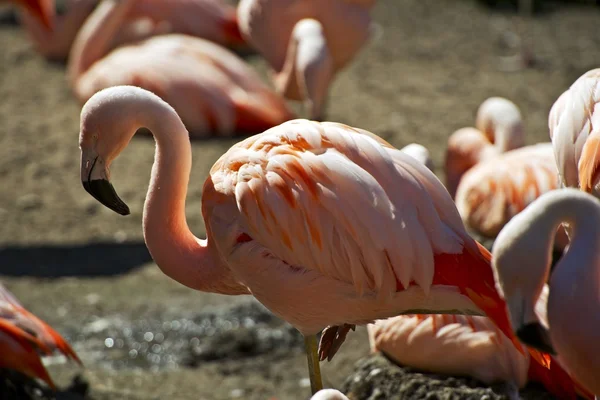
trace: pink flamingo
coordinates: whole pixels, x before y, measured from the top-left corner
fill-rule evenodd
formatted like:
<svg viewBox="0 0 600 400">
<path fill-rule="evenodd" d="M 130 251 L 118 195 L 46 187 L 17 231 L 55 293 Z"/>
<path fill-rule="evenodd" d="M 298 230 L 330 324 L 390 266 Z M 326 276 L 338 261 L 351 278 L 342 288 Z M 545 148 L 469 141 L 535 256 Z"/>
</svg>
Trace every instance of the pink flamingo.
<svg viewBox="0 0 600 400">
<path fill-rule="evenodd" d="M 568 188 L 549 192 L 541 196 L 522 212 L 509 221 L 497 237 L 493 247 L 493 267 L 498 290 L 506 300 L 513 329 L 522 342 L 531 347 L 553 353 L 555 349 L 561 362 L 571 375 L 591 392 L 600 395 L 600 383 L 597 378 L 600 367 L 600 348 L 598 344 L 598 328 L 600 324 L 599 280 L 600 262 L 598 247 L 600 240 L 600 201 L 591 195 L 575 189 Z M 562 222 L 569 222 L 573 239 L 569 247 L 550 273 L 550 250 L 554 231 Z M 540 292 L 549 275 L 549 292 L 547 304 L 547 322 L 539 320 L 533 308 Z"/>
<path fill-rule="evenodd" d="M 57 350 L 70 359 L 74 360 L 80 364 L 81 362 L 76 354 L 65 340 L 47 324 L 25 309 L 17 300 L 4 286 L 0 284 L 0 355 L 0 368 L 4 368 L 16 370 L 34 379 L 38 378 L 42 380 L 55 390 L 56 386 L 41 361 L 39 356 L 50 355 Z"/>
<path fill-rule="evenodd" d="M 287 98 L 294 100 L 303 100 L 311 119 L 322 119 L 328 89 L 335 73 L 345 67 L 366 43 L 370 36 L 371 17 L 369 11 L 376 0 L 241 0 L 238 6 L 238 18 L 241 32 L 249 43 L 255 47 L 268 61 L 274 72 L 274 80 L 277 91 Z"/>
<path fill-rule="evenodd" d="M 8 2 L 13 3 L 24 8 L 27 12 L 31 14 L 33 20 L 34 19 L 49 32 L 54 28 L 53 23 L 54 12 L 53 8 L 48 7 L 47 0 L 0 0 L 0 3 L 4 3 Z"/>
<path fill-rule="evenodd" d="M 119 198 L 109 180 L 109 166 L 140 127 L 147 127 L 154 135 L 157 144 L 154 167 L 143 212 L 144 240 L 155 262 L 167 276 L 191 288 L 202 291 L 234 295 L 251 293 L 276 315 L 294 325 L 305 337 L 313 393 L 322 388 L 318 361 L 333 356 L 352 327 L 403 313 L 467 313 L 489 316 L 520 349 L 507 320 L 506 306 L 495 291 L 489 252 L 468 235 L 450 196 L 436 176 L 419 162 L 368 131 L 334 123 L 293 120 L 239 142 L 216 161 L 202 190 L 202 210 L 208 239 L 198 239 L 188 228 L 184 209 L 191 164 L 191 146 L 185 126 L 173 108 L 151 92 L 136 87 L 120 86 L 98 91 L 82 108 L 80 129 L 81 177 L 84 188 L 103 205 L 122 215 L 130 214 L 128 206 Z M 534 380 L 542 381 L 549 390 L 566 398 L 574 398 L 577 388 L 563 370 L 546 355 L 533 351 Z M 324 328 L 318 352 L 315 335 Z"/>
<path fill-rule="evenodd" d="M 475 231 L 487 237 L 495 237 L 509 220 L 524 209 L 542 194 L 559 188 L 559 181 L 553 149 L 551 143 L 541 143 L 509 151 L 499 155 L 490 160 L 479 163 L 465 173 L 461 180 L 456 193 L 455 200 L 457 208 L 465 224 Z M 568 243 L 568 238 L 562 226 L 557 232 L 555 244 L 561 251 Z"/>
<path fill-rule="evenodd" d="M 156 34 L 177 33 L 200 37 L 227 47 L 238 48 L 245 45 L 237 24 L 236 9 L 220 0 L 138 0 L 108 47 L 112 49 L 125 43 L 141 40 Z M 55 17 L 53 33 L 49 31 L 34 18 L 25 14 L 21 16 L 22 21 L 37 49 L 45 58 L 58 61 L 65 61 L 78 32 L 99 2 L 98 0 L 72 0 L 67 2 L 66 13 Z M 47 0 L 49 7 L 54 7 L 54 0 Z"/>
<path fill-rule="evenodd" d="M 572 84 L 570 88 L 561 95 L 553 105 L 549 114 L 549 132 L 554 148 L 559 175 L 563 186 L 577 188 L 600 197 L 600 176 L 599 172 L 600 158 L 600 89 L 600 69 L 594 69 L 585 73 Z"/>
<path fill-rule="evenodd" d="M 476 128 L 463 128 L 456 131 L 449 137 L 445 161 L 446 186 L 450 194 L 454 197 L 459 183 L 463 174 L 472 167 L 483 160 L 491 158 L 504 152 L 524 146 L 524 137 L 521 114 L 517 106 L 509 100 L 499 97 L 491 97 L 484 101 L 478 109 L 476 119 Z"/>
<path fill-rule="evenodd" d="M 173 34 L 157 36 L 135 44 L 122 46 L 105 55 L 108 43 L 121 26 L 121 22 L 135 5 L 138 0 L 124 0 L 117 2 L 108 0 L 102 2 L 88 19 L 78 35 L 73 47 L 68 66 L 69 79 L 76 96 L 83 103 L 99 90 L 107 87 L 125 84 L 135 85 L 151 91 L 172 104 L 181 116 L 191 134 L 195 136 L 206 136 L 210 131 L 226 137 L 238 132 L 257 132 L 271 127 L 293 117 L 283 99 L 262 83 L 257 74 L 241 59 L 227 49 L 203 39 L 186 35 Z"/>
<path fill-rule="evenodd" d="M 310 400 L 349 400 L 349 398 L 339 391 L 334 389 L 324 389 L 320 390 L 312 396 Z"/>
<path fill-rule="evenodd" d="M 434 170 L 434 166 L 433 161 L 430 156 L 430 154 L 427 148 L 419 144 L 415 143 L 410 143 L 399 150 L 411 156 L 424 165 L 433 172 Z"/>
<path fill-rule="evenodd" d="M 471 376 L 487 384 L 499 382 L 509 383 L 510 394 L 527 384 L 530 359 L 528 353 L 522 353 L 514 344 L 512 340 L 499 330 L 491 319 L 482 316 L 437 314 L 435 315 L 402 315 L 383 320 L 378 320 L 367 327 L 372 352 L 382 352 L 396 363 L 430 372 L 456 376 Z M 548 291 L 545 287 L 536 306 L 536 311 L 545 321 L 545 309 Z"/>
</svg>

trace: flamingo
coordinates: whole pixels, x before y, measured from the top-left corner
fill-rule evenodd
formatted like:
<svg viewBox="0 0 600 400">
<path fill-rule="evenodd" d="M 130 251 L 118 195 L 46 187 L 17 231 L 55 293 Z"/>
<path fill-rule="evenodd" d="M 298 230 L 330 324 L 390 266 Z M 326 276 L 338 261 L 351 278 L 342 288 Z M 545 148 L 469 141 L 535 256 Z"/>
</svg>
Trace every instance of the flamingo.
<svg viewBox="0 0 600 400">
<path fill-rule="evenodd" d="M 458 187 L 455 198 L 456 206 L 465 224 L 475 231 L 487 237 L 495 237 L 509 220 L 526 207 L 542 194 L 559 188 L 559 181 L 553 149 L 551 143 L 540 143 L 509 151 L 476 165 L 464 174 Z M 555 244 L 561 251 L 568 243 L 568 238 L 563 228 L 559 227 Z"/>
<path fill-rule="evenodd" d="M 600 163 L 599 153 L 600 135 L 600 69 L 594 69 L 585 73 L 572 84 L 554 103 L 549 114 L 549 134 L 553 145 L 561 183 L 565 187 L 577 188 L 600 197 L 600 178 L 598 167 Z"/>
<path fill-rule="evenodd" d="M 174 34 L 156 36 L 135 44 L 122 46 L 105 55 L 108 44 L 138 0 L 104 0 L 95 10 L 80 31 L 73 46 L 68 66 L 69 80 L 76 96 L 82 104 L 97 91 L 107 87 L 125 84 L 140 86 L 155 93 L 175 107 L 193 136 L 206 136 L 210 131 L 222 136 L 230 136 L 237 132 L 257 132 L 278 124 L 293 117 L 283 99 L 262 83 L 257 74 L 240 58 L 225 48 L 203 39 L 186 35 Z"/>
<path fill-rule="evenodd" d="M 476 119 L 476 128 L 467 127 L 457 130 L 449 137 L 445 160 L 446 186 L 450 194 L 454 197 L 459 183 L 463 174 L 472 167 L 483 160 L 491 158 L 499 154 L 524 146 L 524 137 L 521 113 L 515 104 L 509 100 L 501 97 L 492 97 L 485 100 L 478 109 Z"/>
<path fill-rule="evenodd" d="M 571 375 L 596 396 L 600 395 L 600 383 L 597 378 L 600 370 L 600 350 L 597 343 L 600 321 L 599 282 L 600 260 L 598 250 L 600 239 L 600 201 L 591 195 L 573 188 L 568 188 L 549 192 L 541 196 L 522 212 L 509 221 L 497 237 L 493 247 L 493 267 L 498 291 L 507 302 L 512 328 L 522 342 L 531 347 L 558 354 L 561 362 Z M 569 222 L 572 234 L 572 240 L 568 249 L 550 273 L 550 248 L 554 231 L 563 222 Z M 547 304 L 547 322 L 539 320 L 533 310 L 533 305 L 549 275 L 549 292 Z"/>
<path fill-rule="evenodd" d="M 53 23 L 53 14 L 54 10 L 49 7 L 46 0 L 0 0 L 0 3 L 4 3 L 8 2 L 13 3 L 24 8 L 27 12 L 31 14 L 31 19 L 34 19 L 40 24 L 48 31 L 50 31 L 54 28 Z"/>
<path fill-rule="evenodd" d="M 241 32 L 246 39 L 258 52 L 264 56 L 272 68 L 275 85 L 278 92 L 288 99 L 303 101 L 311 119 L 322 119 L 325 106 L 328 88 L 335 74 L 347 65 L 365 45 L 370 37 L 371 23 L 370 10 L 376 0 L 241 0 L 238 6 L 238 19 Z"/>
<path fill-rule="evenodd" d="M 120 27 L 119 31 L 110 43 L 109 49 L 113 49 L 119 45 L 126 43 L 144 39 L 157 33 L 180 33 L 203 38 L 226 47 L 239 48 L 245 45 L 237 24 L 237 18 L 235 8 L 219 0 L 139 0 L 129 14 L 125 24 Z M 99 2 L 98 0 L 71 0 L 67 2 L 65 14 L 55 17 L 53 32 L 49 32 L 34 18 L 25 14 L 21 16 L 22 23 L 31 37 L 38 52 L 49 60 L 62 61 L 66 60 L 77 33 Z M 54 7 L 54 0 L 46 0 L 50 7 Z"/>
<path fill-rule="evenodd" d="M 339 391 L 334 389 L 328 389 L 323 389 L 319 391 L 312 396 L 310 400 L 349 400 L 348 397 Z"/>
<path fill-rule="evenodd" d="M 428 149 L 422 145 L 415 143 L 410 143 L 399 150 L 411 156 L 424 165 L 433 172 L 434 170 L 434 166 L 433 161 L 430 156 Z"/>
<path fill-rule="evenodd" d="M 40 356 L 49 355 L 57 351 L 80 364 L 80 360 L 70 346 L 54 329 L 25 309 L 9 291 L 0 283 L 0 355 L 0 368 L 14 369 L 34 379 L 38 378 L 47 383 L 52 389 L 56 390 L 56 386 L 41 361 Z"/>
<path fill-rule="evenodd" d="M 157 144 L 154 164 L 143 214 L 144 240 L 155 262 L 165 275 L 194 290 L 232 295 L 251 294 L 275 314 L 297 328 L 305 338 L 313 394 L 321 389 L 319 361 L 333 356 L 352 327 L 403 313 L 463 313 L 489 316 L 520 350 L 520 344 L 510 329 L 504 302 L 499 297 L 494 286 L 489 252 L 467 234 L 450 195 L 432 172 L 419 162 L 368 131 L 336 123 L 301 120 L 289 121 L 235 144 L 215 162 L 202 190 L 202 210 L 208 239 L 199 239 L 187 228 L 185 202 L 191 167 L 191 147 L 187 130 L 173 107 L 151 92 L 134 86 L 117 86 L 98 91 L 82 107 L 80 124 L 81 180 L 86 191 L 105 206 L 119 214 L 129 215 L 129 207 L 120 199 L 110 181 L 109 167 L 140 127 L 147 127 L 154 135 Z M 533 379 L 543 382 L 551 392 L 572 399 L 579 388 L 549 356 L 532 350 Z M 316 333 L 324 329 L 317 352 Z"/>
</svg>

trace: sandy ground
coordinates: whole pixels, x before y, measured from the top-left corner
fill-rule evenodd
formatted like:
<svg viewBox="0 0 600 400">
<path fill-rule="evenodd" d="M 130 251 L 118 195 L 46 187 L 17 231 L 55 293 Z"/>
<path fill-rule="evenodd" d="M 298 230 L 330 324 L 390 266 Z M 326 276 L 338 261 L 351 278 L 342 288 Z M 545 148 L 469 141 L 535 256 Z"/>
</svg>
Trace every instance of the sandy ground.
<svg viewBox="0 0 600 400">
<path fill-rule="evenodd" d="M 95 399 L 268 399 L 307 399 L 305 360 L 299 338 L 289 327 L 260 310 L 248 296 L 234 298 L 193 292 L 163 276 L 147 253 L 141 233 L 141 213 L 153 157 L 153 141 L 137 137 L 112 167 L 114 185 L 133 211 L 125 219 L 100 206 L 81 187 L 79 176 L 78 127 L 80 109 L 66 85 L 64 66 L 47 63 L 33 51 L 24 33 L 16 26 L 6 22 L 0 25 L 0 180 L 0 278 L 30 310 L 54 326 L 71 341 L 85 363 L 85 371 L 56 361 L 48 368 L 61 386 L 67 387 L 78 373 L 89 383 L 88 396 Z M 548 2 L 544 12 L 527 21 L 527 34 L 536 62 L 533 68 L 512 72 L 501 72 L 499 56 L 506 53 L 500 43 L 504 32 L 517 30 L 515 13 L 511 9 L 493 10 L 471 0 L 380 0 L 372 12 L 376 26 L 373 40 L 347 69 L 340 73 L 332 87 L 327 118 L 372 131 L 399 147 L 416 141 L 430 148 L 440 178 L 446 139 L 456 128 L 472 125 L 477 106 L 488 96 L 505 96 L 518 104 L 524 115 L 528 144 L 547 140 L 547 114 L 554 100 L 582 73 L 597 66 L 600 53 L 599 10 L 592 6 Z M 187 206 L 188 223 L 199 237 L 205 234 L 200 211 L 201 188 L 211 164 L 237 140 L 193 142 L 193 167 Z M 332 363 L 322 364 L 327 386 L 340 387 L 359 359 L 369 352 L 363 327 L 353 334 Z M 255 342 L 232 345 L 240 326 L 258 337 Z M 264 73 L 265 65 L 258 56 L 250 56 L 247 61 Z M 257 317 L 246 324 L 243 320 L 246 310 Z M 183 353 L 205 354 L 190 361 Z M 209 355 L 222 347 L 225 355 Z M 78 398 L 65 393 L 58 398 Z"/>
</svg>

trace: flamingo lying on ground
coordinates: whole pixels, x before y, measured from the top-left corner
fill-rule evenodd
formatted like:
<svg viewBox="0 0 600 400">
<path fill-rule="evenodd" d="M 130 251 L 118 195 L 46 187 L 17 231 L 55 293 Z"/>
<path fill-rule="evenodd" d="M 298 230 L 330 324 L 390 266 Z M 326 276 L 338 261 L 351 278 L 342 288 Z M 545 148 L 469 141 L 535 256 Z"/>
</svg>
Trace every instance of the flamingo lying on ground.
<svg viewBox="0 0 600 400">
<path fill-rule="evenodd" d="M 27 12 L 31 14 L 31 18 L 36 20 L 40 24 L 49 32 L 54 28 L 53 23 L 54 12 L 53 8 L 48 7 L 48 4 L 46 0 L 0 0 L 0 3 L 13 3 L 24 8 Z"/>
<path fill-rule="evenodd" d="M 549 114 L 549 132 L 554 148 L 559 175 L 563 186 L 577 188 L 600 197 L 600 69 L 594 69 L 585 73 L 572 84 L 570 88 L 561 95 L 553 105 Z"/>
<path fill-rule="evenodd" d="M 339 124 L 299 120 L 289 121 L 234 145 L 213 166 L 202 190 L 202 210 L 208 239 L 199 239 L 187 228 L 185 202 L 191 167 L 191 148 L 187 130 L 174 109 L 152 93 L 137 87 L 120 86 L 99 91 L 82 107 L 80 131 L 81 177 L 84 188 L 105 206 L 122 215 L 130 214 L 128 206 L 120 199 L 109 181 L 109 166 L 140 127 L 147 127 L 154 135 L 157 144 L 154 165 L 143 214 L 144 240 L 155 262 L 167 276 L 195 290 L 234 295 L 250 293 L 275 314 L 295 326 L 305 337 L 313 393 L 322 388 L 318 360 L 331 359 L 352 327 L 403 313 L 469 313 L 489 316 L 520 349 L 507 320 L 506 306 L 495 291 L 489 252 L 468 235 L 450 196 L 436 176 L 419 162 L 368 131 Z M 577 386 L 549 356 L 532 350 L 532 380 L 543 382 L 550 391 L 564 398 L 574 398 Z M 315 335 L 324 328 L 317 356 Z"/>
<path fill-rule="evenodd" d="M 484 101 L 478 109 L 476 119 L 476 128 L 463 128 L 456 131 L 449 137 L 445 160 L 446 187 L 453 198 L 456 194 L 456 190 L 463 174 L 478 163 L 502 153 L 524 146 L 524 137 L 521 114 L 517 106 L 509 100 L 499 97 L 491 97 Z"/>
<path fill-rule="evenodd" d="M 559 189 L 559 181 L 553 149 L 551 143 L 540 143 L 510 151 L 478 164 L 465 173 L 459 184 L 455 198 L 456 206 L 465 224 L 475 231 L 487 237 L 495 237 L 507 222 L 541 195 L 549 191 Z M 555 244 L 562 250 L 568 243 L 568 238 L 562 226 L 557 232 Z"/>
<path fill-rule="evenodd" d="M 404 153 L 408 154 L 424 165 L 433 172 L 434 166 L 433 161 L 430 156 L 430 154 L 427 148 L 419 144 L 415 143 L 411 143 L 400 149 Z"/>
<path fill-rule="evenodd" d="M 200 37 L 227 47 L 238 48 L 245 44 L 237 24 L 236 9 L 220 0 L 138 0 L 108 46 L 111 50 L 123 44 L 144 39 L 158 33 L 177 33 Z M 38 52 L 48 59 L 59 61 L 66 60 L 77 33 L 100 0 L 72 0 L 67 2 L 65 14 L 55 17 L 53 32 L 49 32 L 34 18 L 25 14 L 20 17 L 34 43 Z M 54 7 L 54 0 L 46 0 L 50 7 Z"/>
<path fill-rule="evenodd" d="M 524 387 L 528 379 L 529 355 L 520 351 L 509 337 L 499 330 L 492 320 L 483 316 L 435 314 L 437 315 L 402 315 L 383 320 L 378 320 L 367 327 L 372 352 L 381 352 L 398 364 L 434 373 L 458 376 L 469 376 L 488 384 L 504 382 L 509 383 L 510 393 Z M 547 290 L 543 290 L 536 310 L 544 321 Z"/>
<path fill-rule="evenodd" d="M 138 0 L 105 0 L 95 10 L 78 34 L 69 61 L 69 79 L 76 96 L 83 103 L 100 89 L 123 84 L 130 84 L 150 90 L 174 106 L 193 136 L 206 136 L 210 131 L 226 137 L 238 132 L 254 132 L 261 131 L 285 121 L 293 117 L 283 99 L 262 83 L 257 74 L 240 58 L 225 48 L 205 40 L 191 36 L 174 34 L 157 36 L 135 44 L 122 46 L 105 55 L 108 44 L 117 31 L 123 20 Z"/>
<path fill-rule="evenodd" d="M 60 352 L 70 359 L 74 360 L 80 364 L 81 362 L 76 354 L 65 340 L 47 324 L 25 309 L 17 300 L 4 286 L 0 284 L 0 368 L 14 369 L 34 379 L 38 378 L 47 383 L 53 389 L 57 388 L 41 361 L 40 356 L 50 355 L 56 351 Z"/>
<path fill-rule="evenodd" d="M 241 0 L 238 6 L 238 18 L 241 31 L 248 42 L 252 45 L 266 58 L 273 70 L 276 90 L 288 99 L 303 100 L 311 119 L 322 119 L 324 111 L 328 89 L 334 75 L 349 63 L 369 39 L 371 22 L 370 9 L 376 0 Z"/>
<path fill-rule="evenodd" d="M 588 194 L 574 189 L 561 189 L 544 194 L 509 222 L 499 234 L 493 246 L 493 266 L 499 292 L 506 300 L 513 329 L 523 343 L 546 352 L 557 352 L 562 364 L 578 381 L 596 395 L 600 395 L 600 382 L 597 375 L 600 370 L 600 348 L 598 344 L 598 332 L 600 325 L 600 304 L 598 296 L 600 289 L 600 254 L 598 250 L 600 243 L 600 201 Z M 569 222 L 573 238 L 568 249 L 555 266 L 550 276 L 547 309 L 547 323 L 539 320 L 532 310 L 540 291 L 550 274 L 550 250 L 554 230 L 563 222 Z"/>
</svg>

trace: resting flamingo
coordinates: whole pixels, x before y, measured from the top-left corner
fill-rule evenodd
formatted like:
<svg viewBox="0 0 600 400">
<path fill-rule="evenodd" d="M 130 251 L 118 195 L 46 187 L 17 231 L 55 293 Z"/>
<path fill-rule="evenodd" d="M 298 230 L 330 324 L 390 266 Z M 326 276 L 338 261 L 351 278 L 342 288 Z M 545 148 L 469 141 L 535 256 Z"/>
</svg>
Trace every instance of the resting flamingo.
<svg viewBox="0 0 600 400">
<path fill-rule="evenodd" d="M 474 231 L 484 236 L 495 237 L 509 220 L 520 212 L 542 194 L 559 188 L 559 182 L 554 155 L 551 143 L 539 143 L 500 154 L 492 159 L 479 163 L 465 173 L 459 184 L 455 198 L 456 205 L 464 223 Z M 562 226 L 557 232 L 555 244 L 560 251 L 568 244 L 568 238 Z"/>
<path fill-rule="evenodd" d="M 570 88 L 561 95 L 553 105 L 549 114 L 549 132 L 554 148 L 558 170 L 562 185 L 566 187 L 579 188 L 598 197 L 600 196 L 600 150 L 600 69 L 594 69 L 585 73 L 572 84 Z"/>
<path fill-rule="evenodd" d="M 478 163 L 510 150 L 524 146 L 524 137 L 521 113 L 514 103 L 504 98 L 498 97 L 491 97 L 484 101 L 478 109 L 476 119 L 476 128 L 467 127 L 459 129 L 449 137 L 445 159 L 446 186 L 451 196 L 455 196 L 458 185 L 464 173 Z"/>
<path fill-rule="evenodd" d="M 31 18 L 34 19 L 49 32 L 54 28 L 53 24 L 54 12 L 53 8 L 49 7 L 46 0 L 0 0 L 0 3 L 13 3 L 17 5 L 22 7 L 27 13 L 31 14 Z"/>
<path fill-rule="evenodd" d="M 404 153 L 408 154 L 424 165 L 433 172 L 434 170 L 434 166 L 433 161 L 430 156 L 428 149 L 422 145 L 415 143 L 411 143 L 400 149 Z"/>
<path fill-rule="evenodd" d="M 381 352 L 398 364 L 434 373 L 456 376 L 468 376 L 473 377 L 486 384 L 501 382 L 507 383 L 510 395 L 514 393 L 528 382 L 529 355 L 520 351 L 509 337 L 499 330 L 491 319 L 483 316 L 434 314 L 436 315 L 402 315 L 383 320 L 378 320 L 367 326 L 371 352 Z M 545 321 L 545 308 L 548 288 L 544 288 L 536 307 L 536 312 Z"/>
<path fill-rule="evenodd" d="M 255 47 L 258 52 L 264 56 L 272 68 L 277 91 L 287 98 L 294 100 L 302 100 L 311 119 L 322 119 L 326 102 L 327 92 L 335 74 L 347 65 L 367 42 L 370 36 L 371 24 L 370 9 L 376 0 L 241 0 L 238 6 L 238 19 L 241 32 L 248 42 Z"/>
<path fill-rule="evenodd" d="M 167 276 L 195 290 L 233 295 L 252 294 L 272 312 L 296 327 L 305 337 L 313 393 L 322 388 L 318 360 L 331 359 L 352 327 L 403 313 L 469 313 L 489 316 L 520 348 L 507 319 L 505 305 L 494 288 L 489 252 L 467 234 L 451 198 L 437 177 L 422 164 L 370 132 L 340 124 L 300 120 L 290 121 L 239 142 L 218 159 L 211 169 L 202 191 L 202 210 L 208 239 L 197 239 L 188 227 L 184 210 L 191 166 L 191 148 L 187 130 L 173 107 L 150 92 L 137 87 L 121 86 L 98 91 L 82 108 L 80 125 L 81 177 L 84 188 L 102 204 L 121 215 L 129 215 L 129 208 L 119 197 L 109 181 L 109 166 L 140 127 L 148 127 L 157 142 L 155 162 L 143 213 L 144 240 L 155 262 Z M 556 394 L 572 399 L 577 387 L 557 364 L 543 353 L 533 352 L 535 378 Z M 318 352 L 315 335 L 324 328 Z"/>
<path fill-rule="evenodd" d="M 600 254 L 597 249 L 600 242 L 600 201 L 591 195 L 575 189 L 568 188 L 549 192 L 541 196 L 522 212 L 513 218 L 499 234 L 493 247 L 493 268 L 499 291 L 506 300 L 513 329 L 522 342 L 532 347 L 548 352 L 556 351 L 563 365 L 579 382 L 596 395 L 600 395 L 600 383 L 597 378 L 600 367 L 600 348 L 598 344 L 598 332 L 600 325 L 600 304 L 598 296 L 600 289 Z M 570 246 L 550 273 L 550 251 L 553 233 L 562 222 L 569 222 L 572 235 Z M 547 308 L 547 322 L 539 320 L 533 310 L 538 294 L 550 275 Z"/>
<path fill-rule="evenodd" d="M 186 35 L 173 34 L 157 36 L 135 44 L 122 46 L 105 55 L 107 46 L 128 13 L 139 0 L 104 0 L 88 19 L 76 38 L 68 64 L 69 79 L 76 97 L 83 103 L 97 91 L 107 87 L 126 84 L 142 87 L 155 93 L 175 107 L 192 135 L 198 137 L 214 133 L 223 136 L 229 136 L 239 132 L 244 133 L 261 131 L 285 121 L 293 117 L 283 99 L 266 86 L 252 69 L 241 59 L 227 49 L 203 39 Z"/>
<path fill-rule="evenodd" d="M 220 0 L 139 0 L 129 14 L 110 44 L 109 49 L 113 49 L 119 45 L 143 39 L 158 33 L 180 33 L 203 38 L 226 47 L 239 48 L 245 45 L 237 24 L 236 9 Z M 54 30 L 50 32 L 34 18 L 26 14 L 21 16 L 22 23 L 31 37 L 38 52 L 48 59 L 58 61 L 66 61 L 77 33 L 100 0 L 71 0 L 66 2 L 66 12 L 55 17 Z M 54 0 L 46 0 L 50 7 L 54 7 Z"/>
<path fill-rule="evenodd" d="M 56 389 L 55 384 L 42 363 L 40 357 L 44 355 L 50 355 L 57 350 L 67 357 L 81 364 L 79 358 L 66 341 L 54 330 L 47 324 L 25 309 L 9 291 L 0 283 L 0 355 L 0 368 L 14 369 L 34 379 L 40 379 L 48 384 L 52 389 Z"/>
</svg>

